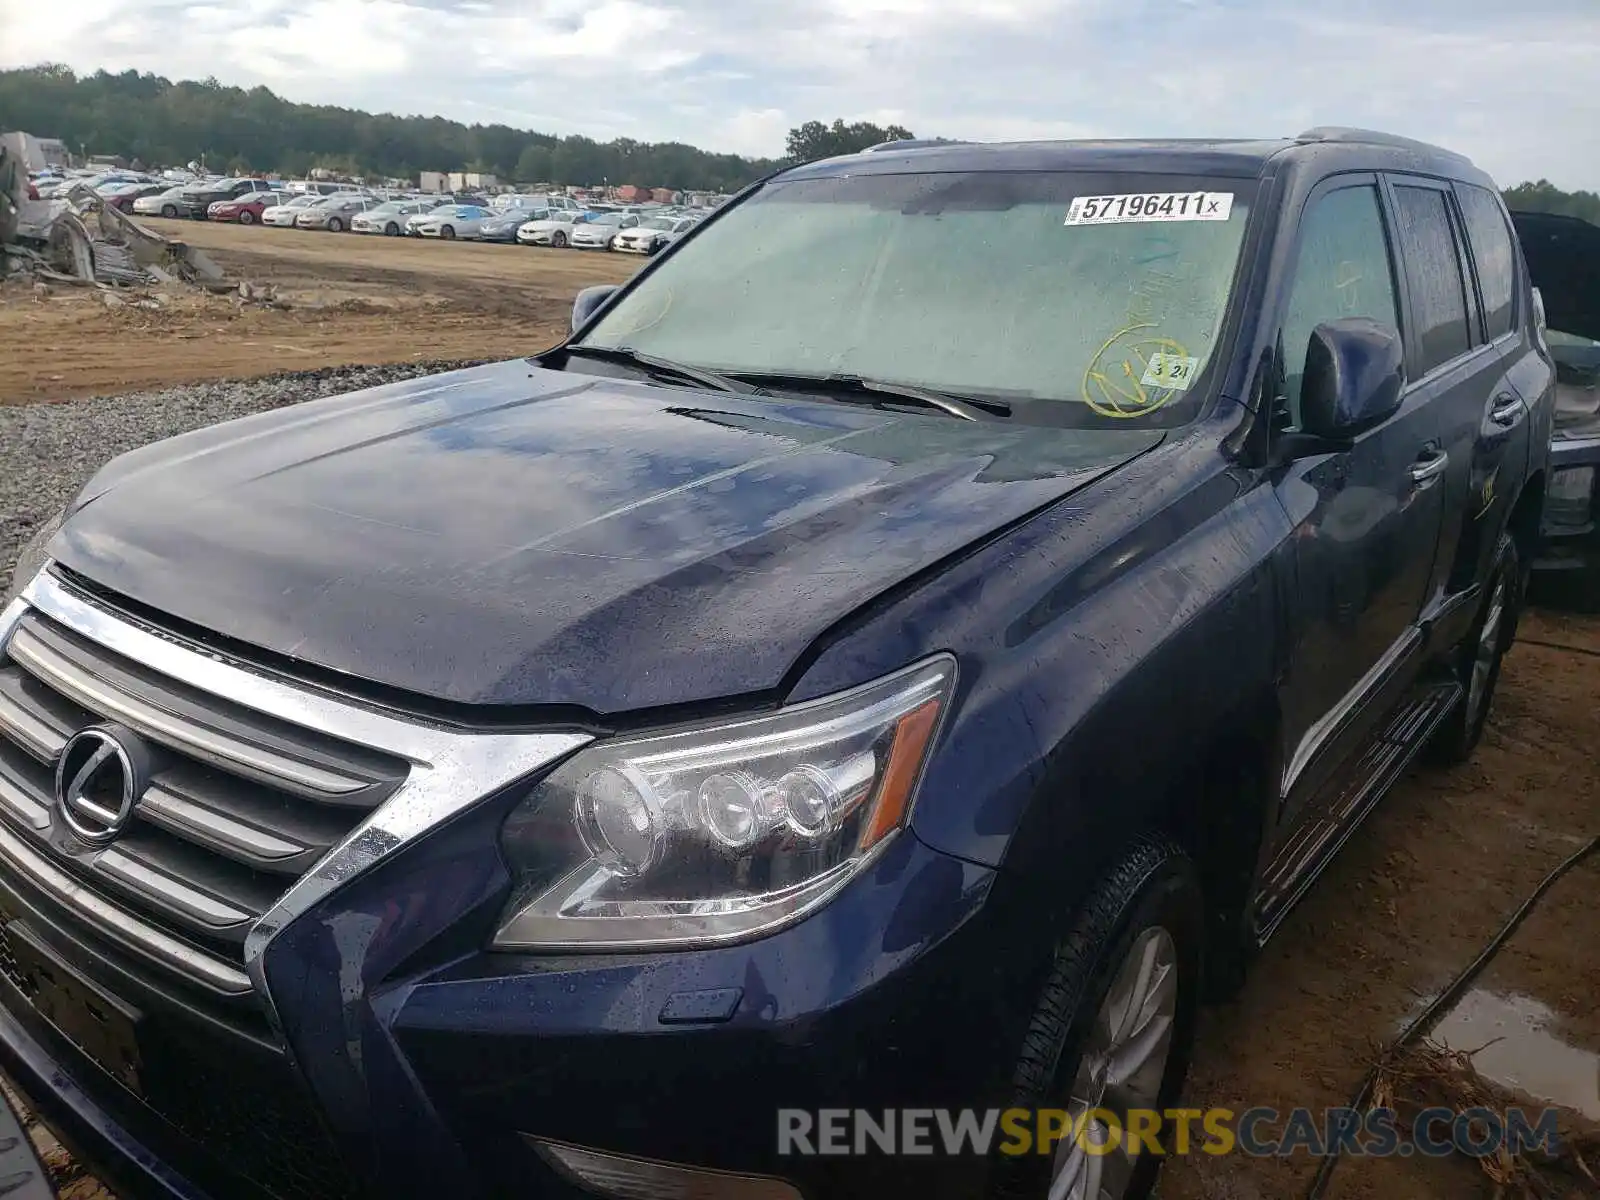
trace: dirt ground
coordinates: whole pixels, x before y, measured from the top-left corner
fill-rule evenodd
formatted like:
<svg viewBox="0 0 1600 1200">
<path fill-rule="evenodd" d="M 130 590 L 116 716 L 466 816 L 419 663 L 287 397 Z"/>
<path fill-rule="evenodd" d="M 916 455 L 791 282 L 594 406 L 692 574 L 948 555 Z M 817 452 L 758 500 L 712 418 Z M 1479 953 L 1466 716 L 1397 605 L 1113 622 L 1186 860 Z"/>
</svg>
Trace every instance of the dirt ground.
<svg viewBox="0 0 1600 1200">
<path fill-rule="evenodd" d="M 0 404 L 137 390 L 167 384 L 345 364 L 508 357 L 533 353 L 553 343 L 566 329 L 574 296 L 585 285 L 625 281 L 641 264 L 635 257 L 599 252 L 398 238 L 152 219 L 150 228 L 205 250 L 234 278 L 273 285 L 286 308 L 265 308 L 183 287 L 166 288 L 138 303 L 108 307 L 99 291 L 54 285 L 45 294 L 24 285 L 0 286 Z"/>
<path fill-rule="evenodd" d="M 1378 1049 L 1466 964 L 1552 866 L 1600 829 L 1600 620 L 1537 610 L 1528 615 L 1506 666 L 1483 745 L 1468 764 L 1447 772 L 1416 771 L 1384 801 L 1273 940 L 1237 1001 L 1206 1011 L 1186 1102 L 1196 1107 L 1320 1107 L 1346 1104 Z M 0 288 L 0 403 L 44 400 L 336 364 L 505 356 L 534 352 L 558 338 L 581 286 L 624 279 L 640 264 L 616 255 L 155 221 L 165 233 L 203 247 L 239 278 L 276 285 L 290 307 L 281 311 L 241 306 L 232 299 L 173 290 L 159 308 L 109 307 L 92 291 L 56 286 L 43 298 L 26 288 Z M 1592 861 L 1560 882 L 1479 982 L 1496 994 L 1533 998 L 1554 1011 L 1552 1034 L 1575 1046 L 1600 1052 L 1600 861 Z M 1161 1186 L 1162 1200 L 1282 1200 L 1303 1194 L 1316 1165 L 1304 1153 L 1285 1160 L 1195 1156 L 1170 1161 Z M 1329 1195 L 1337 1200 L 1460 1200 L 1494 1192 L 1472 1163 L 1410 1159 L 1350 1160 L 1340 1167 Z M 79 1180 L 69 1192 L 76 1199 L 97 1194 L 92 1181 Z"/>
<path fill-rule="evenodd" d="M 1271 942 L 1236 1002 L 1206 1011 L 1185 1102 L 1194 1107 L 1320 1107 L 1347 1105 L 1378 1050 L 1473 958 L 1547 872 L 1600 830 L 1600 620 L 1534 610 L 1526 615 L 1502 675 L 1482 745 L 1469 763 L 1445 772 L 1418 769 L 1386 798 Z M 1531 997 L 1556 1012 L 1554 1035 L 1573 1046 L 1600 1052 L 1600 858 L 1592 858 L 1558 883 L 1477 982 L 1500 995 Z M 1288 1159 L 1194 1156 L 1170 1161 L 1162 1176 L 1161 1200 L 1284 1200 L 1304 1194 L 1318 1165 L 1302 1152 Z M 1329 1200 L 1488 1200 L 1495 1190 L 1474 1163 L 1413 1157 L 1345 1160 L 1334 1175 Z"/>
</svg>

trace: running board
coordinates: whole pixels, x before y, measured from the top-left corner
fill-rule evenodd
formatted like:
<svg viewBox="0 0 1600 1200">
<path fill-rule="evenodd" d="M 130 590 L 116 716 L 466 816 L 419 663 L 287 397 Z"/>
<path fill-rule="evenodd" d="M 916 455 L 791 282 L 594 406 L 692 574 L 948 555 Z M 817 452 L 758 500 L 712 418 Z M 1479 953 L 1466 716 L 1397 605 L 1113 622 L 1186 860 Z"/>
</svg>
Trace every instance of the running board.
<svg viewBox="0 0 1600 1200">
<path fill-rule="evenodd" d="M 1462 698 L 1462 687 L 1455 681 L 1430 684 L 1399 705 L 1385 722 L 1382 731 L 1354 765 L 1344 786 L 1324 804 L 1319 796 L 1312 801 L 1313 810 L 1324 814 L 1308 820 L 1274 856 L 1260 881 L 1253 924 L 1256 948 L 1263 947 L 1374 807 L 1401 776 L 1434 731 Z"/>
</svg>

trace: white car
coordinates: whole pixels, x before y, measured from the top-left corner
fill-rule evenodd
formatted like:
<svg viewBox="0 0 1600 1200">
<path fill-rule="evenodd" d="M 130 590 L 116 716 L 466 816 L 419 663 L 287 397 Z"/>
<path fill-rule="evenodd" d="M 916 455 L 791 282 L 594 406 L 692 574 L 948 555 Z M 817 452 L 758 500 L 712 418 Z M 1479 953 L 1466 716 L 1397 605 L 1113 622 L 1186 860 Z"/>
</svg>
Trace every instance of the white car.
<svg viewBox="0 0 1600 1200">
<path fill-rule="evenodd" d="M 494 215 L 490 210 L 479 206 L 462 204 L 446 206 L 414 219 L 408 225 L 408 231 L 423 237 L 434 237 L 450 240 L 459 237 L 471 238 L 476 236 L 482 223 Z"/>
<path fill-rule="evenodd" d="M 516 231 L 516 241 L 525 245 L 545 245 L 561 248 L 567 246 L 574 226 L 588 215 L 584 211 L 562 210 L 551 209 L 533 213 Z"/>
<path fill-rule="evenodd" d="M 690 218 L 659 216 L 646 219 L 633 229 L 627 229 L 616 235 L 611 248 L 621 252 L 652 255 L 672 244 L 693 229 L 698 222 Z"/>
<path fill-rule="evenodd" d="M 419 226 L 436 213 L 442 213 L 455 208 L 455 201 L 435 199 L 424 212 L 407 218 L 404 227 L 405 236 L 416 237 L 420 236 Z"/>
<path fill-rule="evenodd" d="M 138 215 L 177 218 L 180 214 L 180 195 L 190 183 L 182 183 L 158 194 L 141 197 L 132 202 L 133 212 Z"/>
<path fill-rule="evenodd" d="M 413 217 L 426 214 L 434 210 L 436 206 L 430 200 L 391 200 L 383 203 L 351 219 L 352 232 L 399 236 L 405 232 L 408 220 Z"/>
<path fill-rule="evenodd" d="M 293 228 L 300 212 L 319 202 L 324 197 L 314 194 L 297 194 L 292 198 L 263 210 L 261 217 L 261 223 L 266 226 Z"/>
<path fill-rule="evenodd" d="M 617 213 L 605 213 L 574 226 L 569 238 L 569 243 L 572 247 L 582 249 L 610 249 L 613 240 L 621 231 L 634 228 L 641 222 L 639 216 Z"/>
</svg>

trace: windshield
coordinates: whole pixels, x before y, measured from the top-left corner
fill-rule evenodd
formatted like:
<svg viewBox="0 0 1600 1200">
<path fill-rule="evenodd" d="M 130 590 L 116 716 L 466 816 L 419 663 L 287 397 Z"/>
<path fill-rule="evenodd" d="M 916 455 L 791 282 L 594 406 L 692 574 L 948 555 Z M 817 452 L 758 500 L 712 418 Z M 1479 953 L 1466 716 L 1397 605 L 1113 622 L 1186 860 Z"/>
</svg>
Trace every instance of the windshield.
<svg viewBox="0 0 1600 1200">
<path fill-rule="evenodd" d="M 1200 399 L 1195 385 L 1211 358 L 1232 290 L 1255 181 L 1120 174 L 991 172 L 855 176 L 776 182 L 723 216 L 644 278 L 582 338 L 585 345 L 626 349 L 723 373 L 838 374 L 1021 402 L 1018 418 L 1055 424 L 1096 425 L 1133 420 L 1164 427 L 1192 419 Z"/>
<path fill-rule="evenodd" d="M 669 231 L 673 228 L 675 223 L 672 220 L 660 218 L 653 218 L 642 223 L 640 228 L 655 230 Z"/>
<path fill-rule="evenodd" d="M 600 225 L 619 225 L 623 218 L 623 215 L 615 212 L 606 212 L 591 217 L 589 223 Z"/>
</svg>

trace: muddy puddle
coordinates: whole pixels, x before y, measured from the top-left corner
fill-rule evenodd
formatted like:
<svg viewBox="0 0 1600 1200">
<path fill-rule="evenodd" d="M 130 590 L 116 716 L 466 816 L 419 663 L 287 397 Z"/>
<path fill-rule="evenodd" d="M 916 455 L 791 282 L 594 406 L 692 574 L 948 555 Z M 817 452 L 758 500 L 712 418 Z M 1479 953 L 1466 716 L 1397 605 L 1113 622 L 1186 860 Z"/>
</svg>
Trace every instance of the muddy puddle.
<svg viewBox="0 0 1600 1200">
<path fill-rule="evenodd" d="M 1504 994 L 1474 987 L 1440 1020 L 1430 1035 L 1432 1041 L 1469 1055 L 1475 1068 L 1484 1079 L 1543 1102 L 1575 1110 L 1591 1119 L 1600 1120 L 1600 1055 L 1568 1043 L 1560 1034 L 1561 1018 L 1553 1009 L 1536 999 L 1515 993 Z"/>
</svg>

